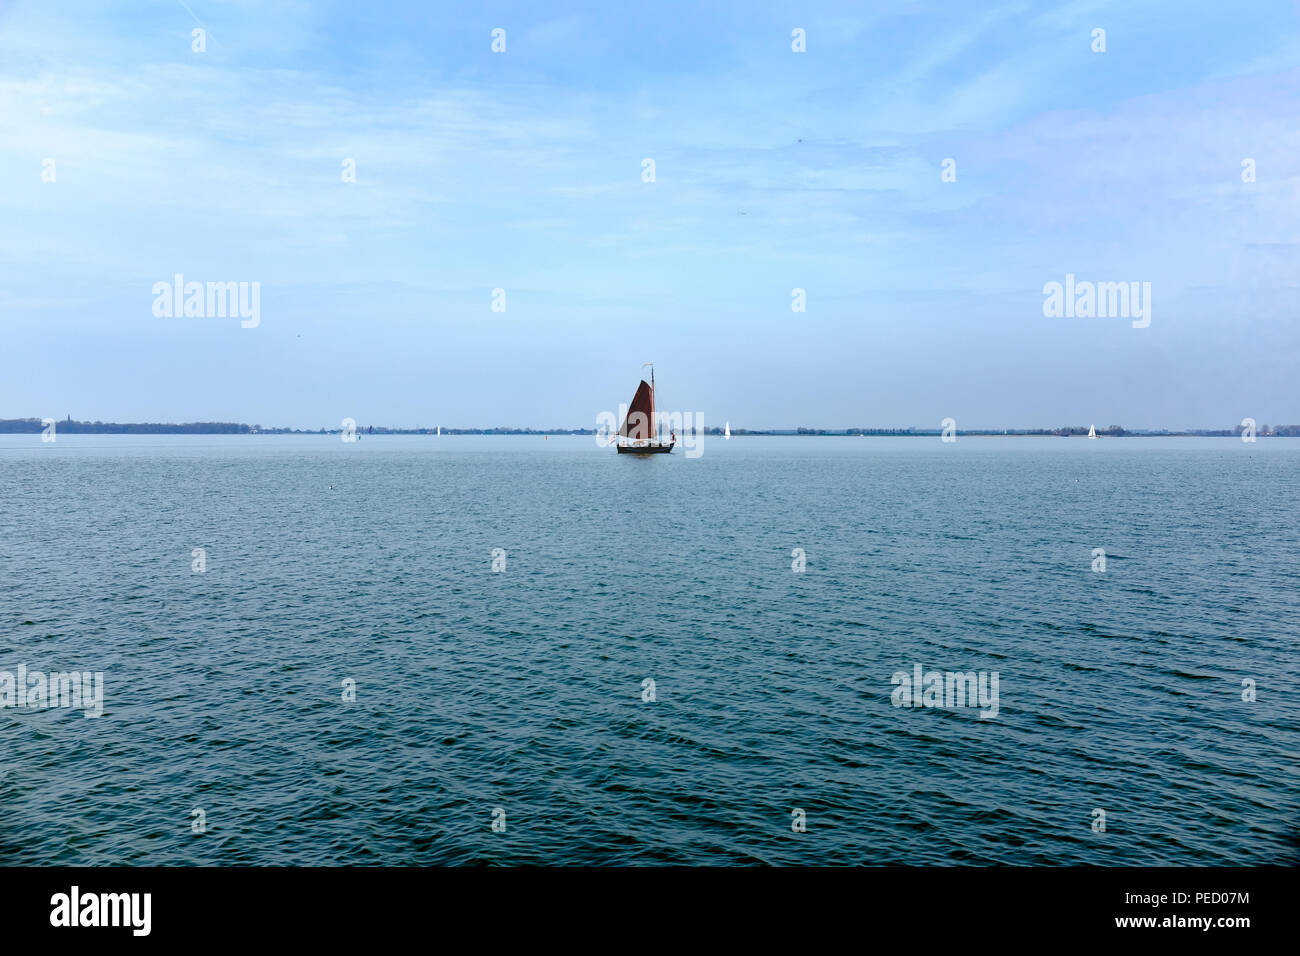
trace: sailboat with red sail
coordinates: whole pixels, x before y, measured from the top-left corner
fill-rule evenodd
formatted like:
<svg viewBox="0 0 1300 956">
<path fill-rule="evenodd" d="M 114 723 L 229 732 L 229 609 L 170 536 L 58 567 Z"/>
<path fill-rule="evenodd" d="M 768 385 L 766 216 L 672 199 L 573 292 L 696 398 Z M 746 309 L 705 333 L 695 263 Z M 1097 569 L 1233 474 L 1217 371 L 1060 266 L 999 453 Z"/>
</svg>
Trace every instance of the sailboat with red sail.
<svg viewBox="0 0 1300 956">
<path fill-rule="evenodd" d="M 624 421 L 617 434 L 617 452 L 623 454 L 641 454 L 670 453 L 675 444 L 675 436 L 665 443 L 656 431 L 654 371 L 652 363 L 646 363 L 650 368 L 650 382 L 642 379 L 633 398 Z"/>
</svg>

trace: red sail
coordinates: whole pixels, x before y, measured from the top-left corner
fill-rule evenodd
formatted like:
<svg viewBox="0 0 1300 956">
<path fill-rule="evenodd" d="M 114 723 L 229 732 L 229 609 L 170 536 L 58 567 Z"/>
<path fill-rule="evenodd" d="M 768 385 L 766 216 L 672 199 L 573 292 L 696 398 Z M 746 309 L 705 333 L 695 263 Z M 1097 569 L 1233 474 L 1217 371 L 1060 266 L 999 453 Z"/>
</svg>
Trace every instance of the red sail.
<svg viewBox="0 0 1300 956">
<path fill-rule="evenodd" d="M 646 381 L 642 380 L 630 405 L 627 416 L 618 434 L 623 437 L 635 440 L 649 440 L 652 436 L 654 413 L 654 402 L 653 389 Z"/>
</svg>

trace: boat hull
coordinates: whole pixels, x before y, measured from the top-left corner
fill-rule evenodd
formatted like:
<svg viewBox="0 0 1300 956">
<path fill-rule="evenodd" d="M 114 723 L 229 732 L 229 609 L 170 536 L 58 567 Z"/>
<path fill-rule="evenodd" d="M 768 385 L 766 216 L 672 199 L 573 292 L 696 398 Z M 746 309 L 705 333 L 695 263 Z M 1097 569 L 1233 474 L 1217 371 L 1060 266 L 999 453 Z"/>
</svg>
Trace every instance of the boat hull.
<svg viewBox="0 0 1300 956">
<path fill-rule="evenodd" d="M 670 453 L 676 443 L 659 444 L 661 443 L 653 443 L 645 445 L 625 445 L 621 444 L 616 447 L 619 454 L 631 454 L 642 455 L 651 454 Z"/>
</svg>

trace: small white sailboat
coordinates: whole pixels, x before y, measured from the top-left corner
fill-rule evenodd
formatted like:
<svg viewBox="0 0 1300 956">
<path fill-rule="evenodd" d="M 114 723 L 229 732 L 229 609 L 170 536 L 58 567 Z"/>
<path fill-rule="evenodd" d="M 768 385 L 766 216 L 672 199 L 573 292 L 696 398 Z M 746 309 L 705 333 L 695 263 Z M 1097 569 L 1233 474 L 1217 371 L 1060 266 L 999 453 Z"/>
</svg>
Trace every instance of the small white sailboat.
<svg viewBox="0 0 1300 956">
<path fill-rule="evenodd" d="M 731 436 L 729 425 L 729 421 L 725 422 L 724 435 L 724 439 L 729 439 Z"/>
<path fill-rule="evenodd" d="M 1090 425 L 1089 433 L 1087 437 L 1090 439 L 1096 439 L 1097 436 L 1095 432 L 1095 425 Z"/>
<path fill-rule="evenodd" d="M 440 426 L 441 425 L 437 426 L 437 437 L 440 437 L 441 433 L 441 428 Z"/>
</svg>

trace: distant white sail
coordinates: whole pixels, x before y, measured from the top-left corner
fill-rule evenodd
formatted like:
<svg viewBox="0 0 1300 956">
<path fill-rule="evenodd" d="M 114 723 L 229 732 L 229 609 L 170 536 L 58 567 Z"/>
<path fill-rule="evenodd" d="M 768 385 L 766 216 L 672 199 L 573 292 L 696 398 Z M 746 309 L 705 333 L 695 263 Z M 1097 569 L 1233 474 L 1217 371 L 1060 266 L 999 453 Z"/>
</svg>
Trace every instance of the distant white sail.
<svg viewBox="0 0 1300 956">
<path fill-rule="evenodd" d="M 440 425 L 438 426 L 437 427 L 437 436 L 440 437 L 441 433 L 441 429 Z"/>
<path fill-rule="evenodd" d="M 1087 437 L 1090 439 L 1094 439 L 1097 437 L 1095 431 L 1095 426 L 1090 424 L 1090 429 Z"/>
<path fill-rule="evenodd" d="M 731 436 L 729 425 L 729 421 L 725 422 L 724 439 L 729 439 Z"/>
</svg>

